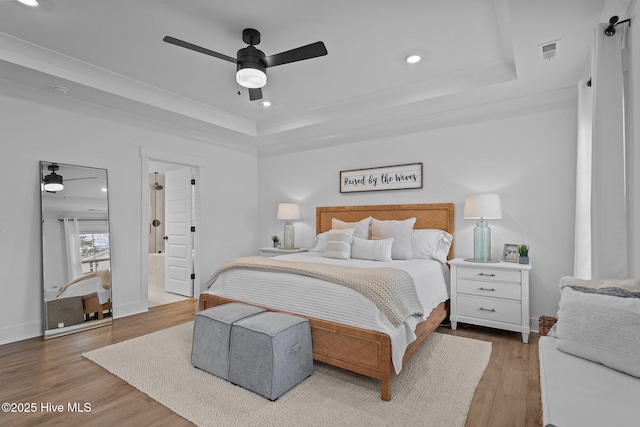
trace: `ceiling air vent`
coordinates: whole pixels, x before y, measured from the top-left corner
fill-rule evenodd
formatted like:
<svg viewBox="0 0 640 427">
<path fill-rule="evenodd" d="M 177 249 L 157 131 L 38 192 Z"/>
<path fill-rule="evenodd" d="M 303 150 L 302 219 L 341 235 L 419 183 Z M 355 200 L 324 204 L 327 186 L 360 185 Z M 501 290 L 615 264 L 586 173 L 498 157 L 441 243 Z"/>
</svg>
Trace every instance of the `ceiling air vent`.
<svg viewBox="0 0 640 427">
<path fill-rule="evenodd" d="M 557 40 L 539 45 L 538 46 L 538 56 L 540 62 L 549 61 L 557 56 L 558 53 L 559 43 L 560 40 Z"/>
</svg>

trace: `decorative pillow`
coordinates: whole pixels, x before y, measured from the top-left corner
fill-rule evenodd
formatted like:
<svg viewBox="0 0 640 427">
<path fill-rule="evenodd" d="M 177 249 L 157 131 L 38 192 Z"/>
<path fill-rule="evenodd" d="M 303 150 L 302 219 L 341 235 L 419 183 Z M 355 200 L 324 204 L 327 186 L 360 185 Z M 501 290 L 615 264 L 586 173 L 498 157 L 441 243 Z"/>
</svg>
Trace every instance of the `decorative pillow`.
<svg viewBox="0 0 640 427">
<path fill-rule="evenodd" d="M 336 218 L 332 218 L 332 230 L 349 229 L 355 229 L 353 236 L 363 239 L 369 239 L 370 231 L 371 217 L 369 217 L 364 219 L 357 222 L 345 222 Z"/>
<path fill-rule="evenodd" d="M 328 231 L 322 233 L 317 235 L 316 242 L 316 243 L 313 248 L 309 249 L 310 252 L 325 252 L 328 238 Z"/>
<path fill-rule="evenodd" d="M 332 230 L 328 231 L 328 238 L 324 255 L 325 257 L 330 258 L 349 260 L 351 256 L 351 246 L 353 238 L 354 229 L 347 229 L 343 230 Z"/>
<path fill-rule="evenodd" d="M 433 229 L 420 229 L 412 231 L 412 257 L 415 259 L 430 259 L 438 261 L 444 264 L 447 264 L 447 257 L 453 240 L 453 236 L 443 230 Z"/>
<path fill-rule="evenodd" d="M 367 240 L 354 237 L 351 249 L 351 258 L 378 261 L 392 261 L 391 253 L 393 238 L 378 240 Z"/>
<path fill-rule="evenodd" d="M 608 367 L 631 375 L 640 378 L 640 298 L 622 298 L 600 294 L 578 292 L 568 287 L 564 287 L 561 292 L 560 307 L 556 325 L 555 335 L 558 339 L 557 348 L 567 353 L 602 364 Z"/>
<path fill-rule="evenodd" d="M 392 249 L 392 259 L 412 259 L 412 233 L 416 218 L 410 218 L 402 221 L 396 220 L 387 220 L 383 221 L 372 218 L 371 229 L 371 239 L 376 240 L 393 238 Z"/>
</svg>

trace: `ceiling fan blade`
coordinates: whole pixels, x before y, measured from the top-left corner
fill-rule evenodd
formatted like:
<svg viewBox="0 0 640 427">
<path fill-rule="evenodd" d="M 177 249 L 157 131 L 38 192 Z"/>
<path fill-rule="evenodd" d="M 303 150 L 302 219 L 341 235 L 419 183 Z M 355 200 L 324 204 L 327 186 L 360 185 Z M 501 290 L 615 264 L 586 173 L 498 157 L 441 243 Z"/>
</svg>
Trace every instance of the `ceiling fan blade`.
<svg viewBox="0 0 640 427">
<path fill-rule="evenodd" d="M 236 64 L 237 62 L 236 58 L 231 57 L 196 45 L 190 43 L 185 41 L 174 38 L 170 36 L 164 36 L 163 41 L 171 44 L 211 56 Z"/>
<path fill-rule="evenodd" d="M 65 182 L 79 180 L 92 179 L 96 179 L 99 177 L 82 177 L 78 178 L 72 178 L 64 179 Z"/>
<path fill-rule="evenodd" d="M 261 88 L 249 88 L 249 95 L 250 101 L 253 101 L 262 99 L 262 92 Z"/>
<path fill-rule="evenodd" d="M 268 67 L 273 67 L 279 65 L 285 64 L 317 57 L 327 55 L 327 50 L 323 42 L 319 41 L 314 43 L 266 57 L 264 61 Z"/>
</svg>

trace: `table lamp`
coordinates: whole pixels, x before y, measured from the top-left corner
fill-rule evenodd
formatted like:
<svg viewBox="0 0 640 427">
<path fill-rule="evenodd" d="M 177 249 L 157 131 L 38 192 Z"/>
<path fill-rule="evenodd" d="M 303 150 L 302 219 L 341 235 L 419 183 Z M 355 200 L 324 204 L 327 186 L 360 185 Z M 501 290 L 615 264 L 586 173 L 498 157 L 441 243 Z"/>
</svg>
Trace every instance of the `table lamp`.
<svg viewBox="0 0 640 427">
<path fill-rule="evenodd" d="M 278 205 L 277 218 L 279 220 L 285 220 L 283 240 L 283 249 L 294 249 L 294 229 L 292 221 L 300 219 L 300 205 L 293 203 L 281 203 Z"/>
<path fill-rule="evenodd" d="M 475 194 L 466 196 L 464 210 L 464 219 L 476 219 L 476 226 L 474 229 L 474 258 L 465 259 L 466 261 L 481 262 L 497 262 L 491 260 L 491 231 L 486 220 L 491 219 L 502 219 L 500 195 L 496 194 Z"/>
</svg>

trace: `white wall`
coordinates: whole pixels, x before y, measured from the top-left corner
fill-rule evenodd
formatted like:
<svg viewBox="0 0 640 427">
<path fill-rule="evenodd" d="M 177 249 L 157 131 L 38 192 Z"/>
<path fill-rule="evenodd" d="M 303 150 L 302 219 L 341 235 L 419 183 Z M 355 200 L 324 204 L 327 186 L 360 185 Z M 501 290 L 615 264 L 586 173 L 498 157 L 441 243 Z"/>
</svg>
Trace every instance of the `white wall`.
<svg viewBox="0 0 640 427">
<path fill-rule="evenodd" d="M 535 319 L 542 314 L 554 314 L 557 310 L 559 277 L 572 274 L 573 269 L 576 133 L 577 110 L 574 105 L 557 105 L 540 111 L 413 134 L 303 152 L 262 157 L 259 161 L 259 245 L 268 246 L 272 234 L 282 235 L 282 223 L 275 220 L 278 202 L 301 202 L 302 220 L 295 224 L 297 246 L 313 245 L 315 232 L 315 207 L 320 206 L 452 202 L 456 209 L 455 257 L 473 257 L 473 222 L 462 218 L 465 195 L 478 192 L 498 192 L 502 197 L 503 219 L 489 222 L 492 232 L 492 254 L 495 259 L 500 256 L 504 243 L 525 243 L 529 245 L 532 266 L 531 291 L 531 317 Z M 424 162 L 424 184 L 423 189 L 343 194 L 339 193 L 338 175 L 341 170 L 400 164 L 414 162 Z"/>
<path fill-rule="evenodd" d="M 140 282 L 142 243 L 141 167 L 140 146 L 175 153 L 187 153 L 200 159 L 204 166 L 200 168 L 200 270 L 196 274 L 202 284 L 221 263 L 231 258 L 254 253 L 256 245 L 257 209 L 257 158 L 255 154 L 215 147 L 157 132 L 6 96 L 0 96 L 2 131 L 0 146 L 3 178 L 0 182 L 0 282 L 2 293 L 0 300 L 0 344 L 35 336 L 42 335 L 42 301 L 39 161 L 43 160 L 108 169 L 109 175 L 109 192 L 111 221 L 114 313 L 116 317 L 146 310 Z"/>
</svg>

